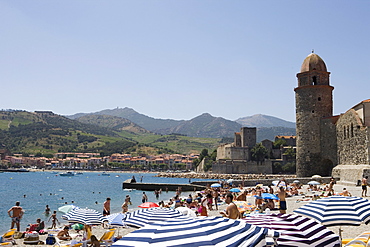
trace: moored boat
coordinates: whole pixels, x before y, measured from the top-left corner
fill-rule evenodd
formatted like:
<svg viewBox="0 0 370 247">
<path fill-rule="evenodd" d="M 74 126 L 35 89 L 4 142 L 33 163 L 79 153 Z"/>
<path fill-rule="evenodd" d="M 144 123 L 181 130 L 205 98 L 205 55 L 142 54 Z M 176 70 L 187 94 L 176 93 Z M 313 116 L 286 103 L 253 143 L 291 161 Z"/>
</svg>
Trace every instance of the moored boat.
<svg viewBox="0 0 370 247">
<path fill-rule="evenodd" d="M 71 177 L 69 176 L 74 176 L 74 173 L 72 172 L 64 172 L 66 173 L 61 173 L 58 175 L 63 176 L 68 176 Z"/>
</svg>

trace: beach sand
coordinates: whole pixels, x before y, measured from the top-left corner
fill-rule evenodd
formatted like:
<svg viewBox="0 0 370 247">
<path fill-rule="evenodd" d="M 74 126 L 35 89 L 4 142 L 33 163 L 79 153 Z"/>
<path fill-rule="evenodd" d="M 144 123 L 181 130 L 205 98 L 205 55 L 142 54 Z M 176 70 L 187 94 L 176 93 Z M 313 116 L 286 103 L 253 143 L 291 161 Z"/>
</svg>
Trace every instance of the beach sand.
<svg viewBox="0 0 370 247">
<path fill-rule="evenodd" d="M 363 224 L 360 226 L 342 226 L 342 238 L 353 238 L 365 231 L 369 231 L 370 226 Z M 302 196 L 295 196 L 287 198 L 287 213 L 293 213 L 294 210 L 305 204 L 311 201 L 298 201 L 304 197 Z M 344 187 L 354 196 L 361 197 L 361 187 L 352 186 L 336 184 L 334 187 L 335 192 L 338 193 L 342 191 Z M 137 229 L 132 227 L 121 227 L 117 228 L 115 236 L 119 235 L 123 236 Z M 92 229 L 92 233 L 99 239 L 104 233 L 107 230 L 100 226 L 94 226 Z M 220 216 L 219 212 L 225 209 L 227 205 L 225 204 L 219 205 L 219 210 L 208 211 L 210 216 Z M 16 241 L 18 246 L 47 246 L 45 245 L 24 245 L 23 243 L 24 239 L 17 239 Z M 335 234 L 339 234 L 339 227 L 328 227 L 328 229 L 332 230 Z M 47 235 L 40 235 L 40 240 L 45 242 Z M 254 197 L 248 197 L 247 201 L 254 204 Z M 306 185 L 300 191 L 304 192 L 308 194 Z M 70 234 L 77 234 L 76 230 L 70 230 Z M 80 236 L 76 240 L 81 240 L 83 231 L 80 231 Z M 60 243 L 65 244 L 71 241 L 63 241 Z M 270 213 L 279 213 L 278 209 L 277 211 L 273 211 Z M 367 194 L 370 195 L 370 190 Z M 186 193 L 185 192 L 183 196 L 184 198 Z"/>
</svg>

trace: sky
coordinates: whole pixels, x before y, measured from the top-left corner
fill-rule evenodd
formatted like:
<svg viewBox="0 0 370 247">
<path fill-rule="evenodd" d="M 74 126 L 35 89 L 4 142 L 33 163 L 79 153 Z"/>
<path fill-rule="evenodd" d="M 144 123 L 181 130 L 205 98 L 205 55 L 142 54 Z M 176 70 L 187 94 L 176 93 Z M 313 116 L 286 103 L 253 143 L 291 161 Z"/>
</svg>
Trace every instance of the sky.
<svg viewBox="0 0 370 247">
<path fill-rule="evenodd" d="M 188 120 L 205 113 L 232 120 L 256 114 L 269 115 L 295 122 L 295 97 L 294 88 L 298 86 L 296 76 L 305 57 L 313 50 L 324 60 L 331 75 L 330 82 L 334 87 L 334 114 L 343 113 L 361 101 L 370 98 L 370 1 L 314 0 L 310 1 L 180 0 L 93 0 L 1 0 L 0 5 L 0 109 L 16 109 L 29 111 L 49 110 L 62 115 L 94 112 L 106 109 L 130 107 L 138 112 L 154 118 Z"/>
</svg>

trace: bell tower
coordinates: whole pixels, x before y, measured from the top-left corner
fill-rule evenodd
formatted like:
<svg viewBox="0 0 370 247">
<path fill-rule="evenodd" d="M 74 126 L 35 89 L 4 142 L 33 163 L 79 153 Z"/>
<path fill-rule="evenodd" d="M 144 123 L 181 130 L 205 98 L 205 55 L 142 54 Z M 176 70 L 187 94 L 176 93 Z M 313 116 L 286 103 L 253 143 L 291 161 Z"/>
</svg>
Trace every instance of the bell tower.
<svg viewBox="0 0 370 247">
<path fill-rule="evenodd" d="M 294 89 L 296 102 L 296 131 L 297 141 L 296 168 L 297 177 L 305 177 L 320 174 L 322 163 L 323 161 L 321 139 L 321 122 L 323 118 L 332 116 L 333 112 L 333 101 L 332 92 L 334 88 L 329 83 L 330 72 L 328 72 L 324 61 L 316 54 L 312 52 L 305 59 L 301 67 L 301 71 L 297 74 L 298 86 Z"/>
</svg>

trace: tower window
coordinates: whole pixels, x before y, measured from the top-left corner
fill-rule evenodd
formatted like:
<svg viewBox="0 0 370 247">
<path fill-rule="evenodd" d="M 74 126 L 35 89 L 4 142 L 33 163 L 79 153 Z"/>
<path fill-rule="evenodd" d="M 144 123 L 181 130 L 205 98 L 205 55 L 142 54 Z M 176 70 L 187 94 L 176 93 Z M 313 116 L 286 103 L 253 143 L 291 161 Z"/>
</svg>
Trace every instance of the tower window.
<svg viewBox="0 0 370 247">
<path fill-rule="evenodd" d="M 321 97 L 318 97 L 318 101 L 321 101 Z"/>
<path fill-rule="evenodd" d="M 312 110 L 312 113 L 314 113 L 314 110 Z"/>
<path fill-rule="evenodd" d="M 314 76 L 312 78 L 313 85 L 317 85 L 317 78 L 318 77 Z"/>
</svg>

